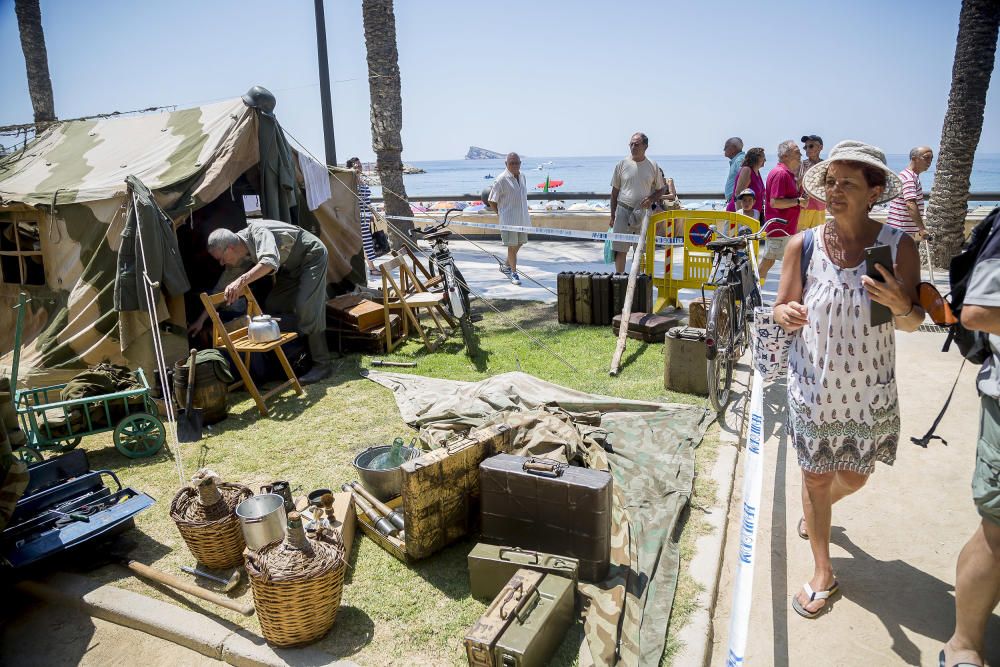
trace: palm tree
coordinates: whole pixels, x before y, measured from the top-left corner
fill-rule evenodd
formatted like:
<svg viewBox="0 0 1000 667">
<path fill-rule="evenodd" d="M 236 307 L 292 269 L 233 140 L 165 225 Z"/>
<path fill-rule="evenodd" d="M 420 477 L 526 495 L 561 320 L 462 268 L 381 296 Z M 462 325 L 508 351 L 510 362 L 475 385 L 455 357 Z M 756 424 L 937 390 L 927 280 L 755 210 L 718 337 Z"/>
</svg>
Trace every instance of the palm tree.
<svg viewBox="0 0 1000 667">
<path fill-rule="evenodd" d="M 996 0 L 963 0 L 959 20 L 959 26 L 950 94 L 942 131 L 938 162 L 927 212 L 927 225 L 933 236 L 934 261 L 938 266 L 947 267 L 950 260 L 960 249 L 963 241 L 971 172 L 982 129 L 987 93 L 993 67 L 1000 23 L 1000 2 Z"/>
<path fill-rule="evenodd" d="M 407 202 L 403 179 L 402 146 L 401 137 L 402 115 L 401 89 L 394 14 L 392 0 L 362 0 L 363 19 L 368 63 L 371 106 L 371 121 L 373 148 L 377 157 L 377 169 L 382 187 L 386 216 L 411 216 L 412 212 Z M 405 233 L 414 226 L 409 222 L 393 221 L 394 226 Z M 403 242 L 395 234 L 391 234 L 393 248 L 398 248 Z"/>
<path fill-rule="evenodd" d="M 41 18 L 39 0 L 15 0 L 15 10 L 19 29 L 21 45 L 25 60 L 30 96 L 33 108 L 35 124 L 55 121 L 53 95 Z"/>
</svg>

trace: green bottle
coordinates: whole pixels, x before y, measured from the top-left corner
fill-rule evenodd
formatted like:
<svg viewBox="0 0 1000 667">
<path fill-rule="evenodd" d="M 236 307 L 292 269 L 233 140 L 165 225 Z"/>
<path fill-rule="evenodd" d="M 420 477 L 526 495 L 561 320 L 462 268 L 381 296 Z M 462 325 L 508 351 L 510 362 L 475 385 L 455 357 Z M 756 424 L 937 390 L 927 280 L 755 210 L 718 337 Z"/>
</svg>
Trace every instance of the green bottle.
<svg viewBox="0 0 1000 667">
<path fill-rule="evenodd" d="M 389 470 L 401 466 L 404 461 L 402 450 L 405 441 L 400 437 L 396 437 L 393 442 L 389 451 L 378 456 L 373 460 L 370 466 L 373 469 Z"/>
</svg>

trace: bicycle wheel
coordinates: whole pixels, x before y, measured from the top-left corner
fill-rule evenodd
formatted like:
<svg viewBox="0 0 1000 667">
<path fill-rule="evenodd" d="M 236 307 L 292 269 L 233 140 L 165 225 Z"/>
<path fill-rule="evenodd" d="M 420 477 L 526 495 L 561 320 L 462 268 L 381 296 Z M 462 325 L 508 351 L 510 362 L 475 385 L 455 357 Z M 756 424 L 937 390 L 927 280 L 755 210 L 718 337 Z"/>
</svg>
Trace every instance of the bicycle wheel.
<svg viewBox="0 0 1000 667">
<path fill-rule="evenodd" d="M 732 351 L 733 342 L 733 317 L 735 316 L 730 286 L 721 286 L 715 290 L 707 320 L 707 335 L 706 342 L 710 347 L 714 347 L 714 352 L 707 361 L 707 379 L 709 400 L 714 409 L 721 413 L 729 402 L 733 365 Z"/>
</svg>

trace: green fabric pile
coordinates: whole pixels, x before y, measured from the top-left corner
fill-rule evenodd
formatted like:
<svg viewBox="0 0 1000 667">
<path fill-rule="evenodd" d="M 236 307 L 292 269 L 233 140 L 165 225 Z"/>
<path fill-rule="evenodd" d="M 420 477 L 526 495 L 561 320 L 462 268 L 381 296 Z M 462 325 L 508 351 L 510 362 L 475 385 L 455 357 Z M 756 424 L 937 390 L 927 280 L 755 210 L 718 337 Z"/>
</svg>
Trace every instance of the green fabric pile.
<svg viewBox="0 0 1000 667">
<path fill-rule="evenodd" d="M 368 371 L 367 377 L 393 391 L 403 420 L 419 430 L 421 439 L 429 448 L 442 446 L 448 438 L 485 424 L 507 423 L 516 429 L 515 442 L 518 454 L 552 458 L 611 472 L 614 479 L 611 568 L 607 580 L 598 584 L 581 583 L 578 590 L 587 599 L 583 606 L 585 640 L 580 647 L 580 665 L 658 665 L 663 652 L 679 569 L 678 523 L 693 490 L 694 452 L 714 418 L 707 410 L 696 406 L 635 401 L 589 394 L 555 385 L 523 373 L 505 373 L 477 383 L 451 381 L 419 376 Z"/>
</svg>

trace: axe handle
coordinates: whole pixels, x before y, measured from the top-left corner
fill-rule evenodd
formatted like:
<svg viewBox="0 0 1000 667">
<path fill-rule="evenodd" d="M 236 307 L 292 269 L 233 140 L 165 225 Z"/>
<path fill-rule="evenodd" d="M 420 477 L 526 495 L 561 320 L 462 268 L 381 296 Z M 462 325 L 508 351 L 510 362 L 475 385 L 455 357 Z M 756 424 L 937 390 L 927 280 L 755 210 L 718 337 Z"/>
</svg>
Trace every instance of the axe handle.
<svg viewBox="0 0 1000 667">
<path fill-rule="evenodd" d="M 243 604 L 231 599 L 203 589 L 196 585 L 136 561 L 128 559 L 125 563 L 129 569 L 141 576 L 182 591 L 199 598 L 247 616 L 254 614 L 254 606 L 250 604 Z"/>
</svg>

